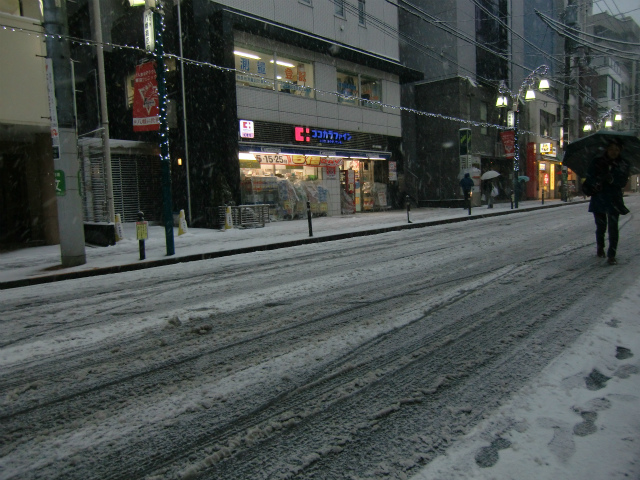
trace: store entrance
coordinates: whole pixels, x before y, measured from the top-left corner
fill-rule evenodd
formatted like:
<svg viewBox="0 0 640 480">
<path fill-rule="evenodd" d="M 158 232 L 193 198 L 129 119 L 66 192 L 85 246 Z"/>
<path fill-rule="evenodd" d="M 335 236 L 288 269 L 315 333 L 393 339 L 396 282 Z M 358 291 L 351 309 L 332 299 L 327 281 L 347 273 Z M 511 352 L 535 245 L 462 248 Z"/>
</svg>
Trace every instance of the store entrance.
<svg viewBox="0 0 640 480">
<path fill-rule="evenodd" d="M 23 243 L 31 239 L 30 214 L 27 193 L 27 183 L 26 156 L 14 154 L 3 154 L 0 158 L 0 246 Z"/>
<path fill-rule="evenodd" d="M 341 214 L 353 214 L 356 210 L 355 202 L 356 182 L 356 171 L 349 167 L 348 169 L 340 170 Z"/>
</svg>

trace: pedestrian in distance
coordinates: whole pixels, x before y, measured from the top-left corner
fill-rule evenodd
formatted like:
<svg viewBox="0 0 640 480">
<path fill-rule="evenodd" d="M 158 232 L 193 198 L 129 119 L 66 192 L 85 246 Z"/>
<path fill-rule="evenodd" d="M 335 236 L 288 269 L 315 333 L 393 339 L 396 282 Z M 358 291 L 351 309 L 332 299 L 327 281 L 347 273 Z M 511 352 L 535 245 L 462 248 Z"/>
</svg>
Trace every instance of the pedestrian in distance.
<svg viewBox="0 0 640 480">
<path fill-rule="evenodd" d="M 494 185 L 492 180 L 485 180 L 484 191 L 485 191 L 485 195 L 487 202 L 487 208 L 494 208 L 494 200 L 496 196 L 497 196 L 499 192 L 497 186 Z"/>
<path fill-rule="evenodd" d="M 462 209 L 470 208 L 470 197 L 471 191 L 474 185 L 474 181 L 470 177 L 470 173 L 465 173 L 463 178 L 461 179 L 459 184 L 463 191 L 465 201 L 465 205 Z"/>
<path fill-rule="evenodd" d="M 589 212 L 593 213 L 596 226 L 596 234 L 597 256 L 601 258 L 606 257 L 609 265 L 615 265 L 619 234 L 618 224 L 619 216 L 629 213 L 623 201 L 623 188 L 626 184 L 630 173 L 629 166 L 620 155 L 622 151 L 622 144 L 614 138 L 607 146 L 603 154 L 592 159 L 587 170 L 586 179 L 583 185 L 583 192 L 591 197 L 589 208 Z M 609 246 L 605 256 L 605 235 L 608 229 Z"/>
</svg>

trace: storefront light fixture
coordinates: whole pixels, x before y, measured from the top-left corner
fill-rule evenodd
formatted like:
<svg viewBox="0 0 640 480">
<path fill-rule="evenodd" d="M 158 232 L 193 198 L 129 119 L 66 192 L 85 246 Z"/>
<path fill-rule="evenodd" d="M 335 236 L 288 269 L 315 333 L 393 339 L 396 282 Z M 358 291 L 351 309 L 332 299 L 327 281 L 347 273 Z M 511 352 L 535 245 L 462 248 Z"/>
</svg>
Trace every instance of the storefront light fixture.
<svg viewBox="0 0 640 480">
<path fill-rule="evenodd" d="M 256 55 L 255 55 L 240 51 L 234 50 L 234 53 L 235 55 L 247 58 L 259 60 L 262 58 Z"/>
<path fill-rule="evenodd" d="M 497 97 L 496 106 L 497 107 L 501 108 L 503 107 L 507 107 L 509 104 L 508 96 L 504 95 L 500 95 Z"/>
<path fill-rule="evenodd" d="M 278 65 L 286 67 L 293 68 L 296 66 L 290 63 L 277 60 L 275 63 Z M 274 63 L 274 60 L 271 60 L 270 63 Z"/>
<path fill-rule="evenodd" d="M 245 153 L 241 152 L 240 154 L 239 152 L 239 159 L 242 160 L 255 160 L 255 156 L 253 154 L 249 153 Z"/>
</svg>

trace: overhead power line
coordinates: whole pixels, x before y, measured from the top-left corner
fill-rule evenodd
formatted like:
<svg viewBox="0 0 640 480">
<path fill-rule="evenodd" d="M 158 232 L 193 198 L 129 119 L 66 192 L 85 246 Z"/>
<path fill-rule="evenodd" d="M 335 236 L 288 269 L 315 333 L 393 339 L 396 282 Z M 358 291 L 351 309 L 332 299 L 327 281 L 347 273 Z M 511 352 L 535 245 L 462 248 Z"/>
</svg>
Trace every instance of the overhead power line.
<svg viewBox="0 0 640 480">
<path fill-rule="evenodd" d="M 562 23 L 551 18 L 537 10 L 535 10 L 536 13 L 546 24 L 560 35 L 575 41 L 578 44 L 592 48 L 594 50 L 610 56 L 614 56 L 622 59 L 635 61 L 640 59 L 640 54 L 635 54 L 631 52 L 624 51 L 607 46 L 580 38 L 582 32 L 574 29 L 571 29 Z"/>
</svg>

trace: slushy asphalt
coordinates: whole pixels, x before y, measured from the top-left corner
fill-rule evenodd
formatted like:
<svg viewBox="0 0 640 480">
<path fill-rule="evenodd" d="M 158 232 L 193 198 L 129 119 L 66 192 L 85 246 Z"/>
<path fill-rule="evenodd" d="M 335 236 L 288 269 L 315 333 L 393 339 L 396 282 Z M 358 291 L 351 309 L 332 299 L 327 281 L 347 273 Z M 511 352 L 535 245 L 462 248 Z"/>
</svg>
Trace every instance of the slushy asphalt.
<svg viewBox="0 0 640 480">
<path fill-rule="evenodd" d="M 140 246 L 135 234 L 135 223 L 123 223 L 125 238 L 115 245 L 106 247 L 85 246 L 86 264 L 62 269 L 60 245 L 29 247 L 0 253 L 0 289 L 5 289 L 122 272 L 268 250 L 278 249 L 417 228 L 426 228 L 437 225 L 478 220 L 483 218 L 515 214 L 521 214 L 545 208 L 560 208 L 587 202 L 581 197 L 577 197 L 571 203 L 558 200 L 531 200 L 520 202 L 518 208 L 513 208 L 510 202 L 496 204 L 490 209 L 485 205 L 472 208 L 471 214 L 461 208 L 413 208 L 408 212 L 404 210 L 394 210 L 327 217 L 312 218 L 310 233 L 307 218 L 295 220 L 268 222 L 264 227 L 252 228 L 213 229 L 189 228 L 186 234 L 178 235 L 178 227 L 173 228 L 174 254 L 168 256 L 167 233 L 163 225 L 149 225 L 149 238 L 145 242 L 145 259 L 140 261 Z"/>
</svg>

